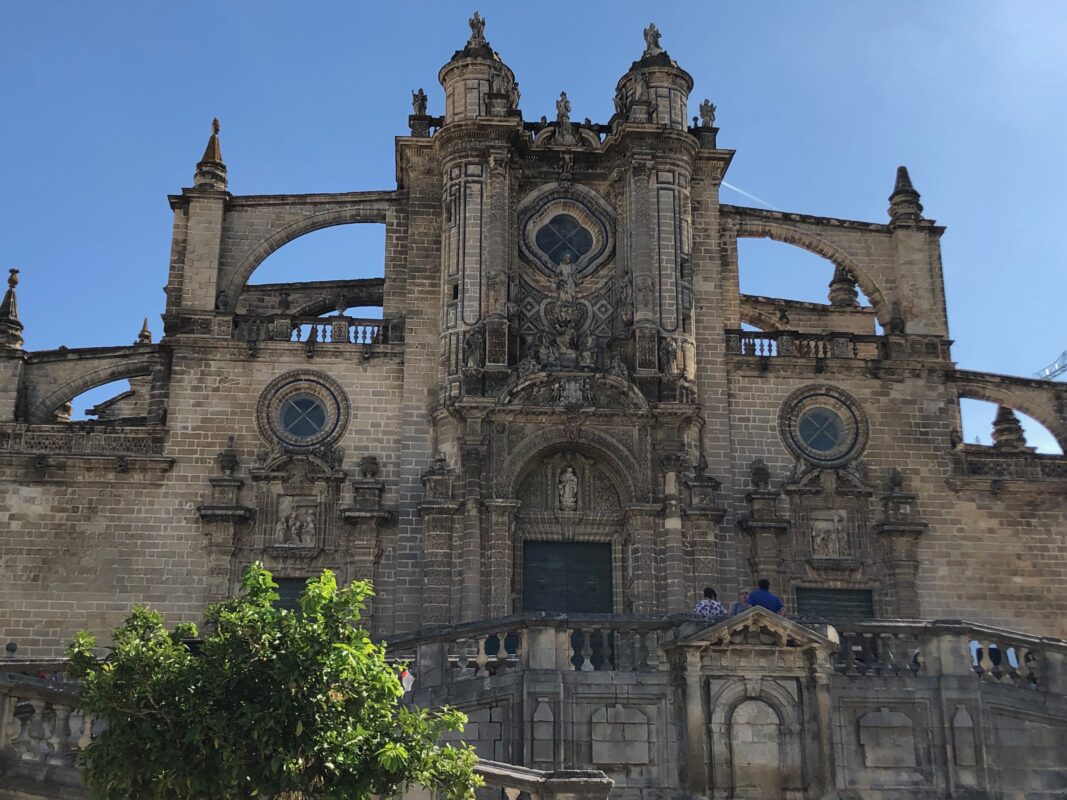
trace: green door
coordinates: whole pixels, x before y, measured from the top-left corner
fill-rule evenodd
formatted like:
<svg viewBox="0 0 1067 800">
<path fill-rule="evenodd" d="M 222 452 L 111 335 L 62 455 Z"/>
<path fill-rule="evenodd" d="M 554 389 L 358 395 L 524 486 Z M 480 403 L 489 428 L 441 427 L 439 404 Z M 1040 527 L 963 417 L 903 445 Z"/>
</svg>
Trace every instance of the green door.
<svg viewBox="0 0 1067 800">
<path fill-rule="evenodd" d="M 523 610 L 562 613 L 613 613 L 611 555 L 611 544 L 603 543 L 525 542 L 523 552 Z"/>
</svg>

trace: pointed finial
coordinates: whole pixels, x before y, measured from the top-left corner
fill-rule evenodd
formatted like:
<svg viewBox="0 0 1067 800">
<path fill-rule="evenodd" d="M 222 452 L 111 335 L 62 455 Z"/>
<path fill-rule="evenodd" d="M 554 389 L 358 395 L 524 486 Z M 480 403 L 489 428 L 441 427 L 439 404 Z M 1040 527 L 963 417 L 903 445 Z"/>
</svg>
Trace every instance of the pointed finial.
<svg viewBox="0 0 1067 800">
<path fill-rule="evenodd" d="M 9 271 L 8 287 L 0 304 L 0 349 L 17 350 L 21 349 L 23 342 L 22 332 L 24 327 L 18 316 L 16 292 L 19 270 L 12 267 Z"/>
<path fill-rule="evenodd" d="M 147 317 L 145 317 L 141 328 L 138 334 L 135 344 L 139 345 L 152 343 L 152 335 L 147 322 Z"/>
<path fill-rule="evenodd" d="M 1025 451 L 1027 447 L 1026 437 L 1020 421 L 1011 408 L 1004 406 L 999 406 L 992 427 L 992 440 L 994 448 L 1007 451 Z"/>
<path fill-rule="evenodd" d="M 900 165 L 897 170 L 895 183 L 893 192 L 890 197 L 889 215 L 892 223 L 903 223 L 912 222 L 923 219 L 922 215 L 923 207 L 920 202 L 920 194 L 915 190 L 906 167 Z"/>
<path fill-rule="evenodd" d="M 216 116 L 212 122 L 212 132 L 202 158 L 198 163 L 194 179 L 194 188 L 200 189 L 223 190 L 227 189 L 227 182 L 226 167 L 222 158 L 219 136 L 220 126 L 219 121 Z"/>
</svg>

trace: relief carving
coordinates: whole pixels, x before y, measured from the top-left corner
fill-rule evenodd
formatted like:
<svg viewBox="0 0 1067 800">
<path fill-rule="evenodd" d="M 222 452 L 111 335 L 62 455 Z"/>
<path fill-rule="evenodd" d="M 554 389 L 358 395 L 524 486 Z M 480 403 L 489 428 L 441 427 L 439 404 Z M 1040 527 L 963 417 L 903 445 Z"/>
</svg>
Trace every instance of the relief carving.
<svg viewBox="0 0 1067 800">
<path fill-rule="evenodd" d="M 830 559 L 847 558 L 850 554 L 847 525 L 847 512 L 843 510 L 815 510 L 810 513 L 811 525 L 811 543 L 812 553 L 815 558 Z"/>
</svg>

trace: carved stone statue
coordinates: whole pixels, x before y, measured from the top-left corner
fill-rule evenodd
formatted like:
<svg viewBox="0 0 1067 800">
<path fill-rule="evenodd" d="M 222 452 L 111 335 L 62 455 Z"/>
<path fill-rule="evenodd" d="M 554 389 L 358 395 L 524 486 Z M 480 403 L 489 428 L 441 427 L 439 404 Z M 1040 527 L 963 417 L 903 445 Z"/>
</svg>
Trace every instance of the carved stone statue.
<svg viewBox="0 0 1067 800">
<path fill-rule="evenodd" d="M 418 116 L 422 116 L 426 115 L 428 98 L 421 86 L 417 91 L 412 91 L 412 103 L 413 113 Z"/>
<path fill-rule="evenodd" d="M 750 467 L 750 477 L 753 488 L 757 490 L 765 490 L 769 489 L 770 483 L 770 471 L 765 461 L 761 458 L 757 458 L 752 463 Z"/>
<path fill-rule="evenodd" d="M 463 360 L 465 367 L 473 369 L 480 369 L 484 367 L 485 361 L 485 356 L 484 335 L 480 327 L 476 327 L 469 330 L 466 334 L 463 345 Z"/>
<path fill-rule="evenodd" d="M 569 125 L 570 119 L 570 114 L 572 107 L 568 98 L 566 92 L 561 92 L 559 98 L 556 102 L 557 118 L 557 123 L 561 125 Z"/>
<path fill-rule="evenodd" d="M 576 301 L 577 286 L 576 269 L 570 254 L 566 252 L 557 268 L 556 283 L 560 303 L 572 303 Z"/>
<path fill-rule="evenodd" d="M 643 34 L 646 46 L 643 56 L 652 56 L 664 52 L 660 45 L 660 41 L 661 35 L 654 23 L 650 22 L 648 27 L 644 29 Z"/>
<path fill-rule="evenodd" d="M 678 373 L 677 355 L 678 357 L 678 345 L 677 340 L 673 337 L 663 337 L 660 342 L 660 361 L 661 371 L 665 374 L 672 375 Z"/>
<path fill-rule="evenodd" d="M 596 337 L 592 333 L 587 331 L 580 339 L 578 350 L 578 366 L 581 368 L 595 368 L 597 363 L 597 351 L 598 349 Z"/>
<path fill-rule="evenodd" d="M 716 106 L 707 99 L 704 99 L 699 108 L 701 127 L 709 128 L 714 126 L 716 113 Z"/>
<path fill-rule="evenodd" d="M 518 110 L 521 94 L 519 88 L 519 84 L 517 81 L 511 80 L 507 88 L 508 100 L 508 106 L 510 110 Z"/>
<path fill-rule="evenodd" d="M 539 337 L 536 354 L 536 361 L 543 367 L 558 366 L 559 360 L 559 350 L 555 340 L 551 335 L 546 332 L 542 332 Z"/>
<path fill-rule="evenodd" d="M 487 42 L 484 35 L 485 19 L 476 11 L 469 20 L 469 25 L 472 32 L 467 44 L 472 47 L 485 46 Z"/>
<path fill-rule="evenodd" d="M 626 108 L 626 95 L 623 89 L 620 87 L 616 89 L 614 97 L 614 105 L 616 114 L 620 116 L 625 116 Z"/>
<path fill-rule="evenodd" d="M 505 94 L 505 90 L 504 75 L 502 70 L 497 69 L 490 73 L 490 93 L 498 95 L 502 95 Z"/>
<path fill-rule="evenodd" d="M 564 511 L 574 511 L 577 509 L 578 495 L 578 478 L 572 466 L 567 466 L 560 475 L 558 485 L 558 490 L 560 509 Z"/>
<path fill-rule="evenodd" d="M 845 525 L 845 512 L 836 510 L 813 512 L 811 533 L 812 541 L 812 552 L 815 557 L 822 558 L 840 558 L 847 557 L 848 553 L 847 531 Z"/>
</svg>

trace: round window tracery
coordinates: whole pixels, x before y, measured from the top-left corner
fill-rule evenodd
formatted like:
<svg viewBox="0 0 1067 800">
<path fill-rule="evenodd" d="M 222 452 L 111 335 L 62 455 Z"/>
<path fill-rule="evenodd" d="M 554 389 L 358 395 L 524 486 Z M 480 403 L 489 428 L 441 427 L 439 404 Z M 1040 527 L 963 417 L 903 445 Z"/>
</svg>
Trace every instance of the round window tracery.
<svg viewBox="0 0 1067 800">
<path fill-rule="evenodd" d="M 289 451 L 307 451 L 322 447 L 335 441 L 343 435 L 347 427 L 350 411 L 348 398 L 340 385 L 326 374 L 310 371 L 294 371 L 278 377 L 263 390 L 257 409 L 257 426 L 265 439 L 276 441 Z"/>
<path fill-rule="evenodd" d="M 593 235 L 572 215 L 565 213 L 558 213 L 536 232 L 535 239 L 537 245 L 557 267 L 569 255 L 571 262 L 577 262 L 593 248 Z"/>
<path fill-rule="evenodd" d="M 855 399 L 846 392 L 831 386 L 815 386 L 802 388 L 790 395 L 783 404 L 779 416 L 779 430 L 785 444 L 797 456 L 819 467 L 834 467 L 839 466 L 858 456 L 867 444 L 868 424 Z"/>
</svg>

